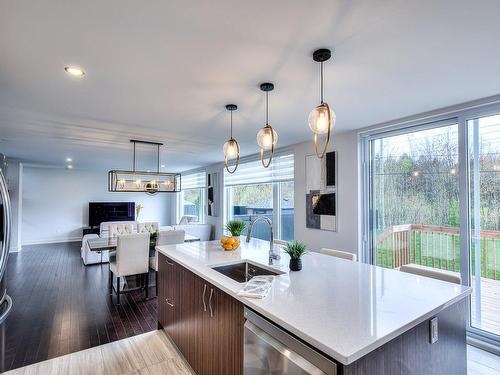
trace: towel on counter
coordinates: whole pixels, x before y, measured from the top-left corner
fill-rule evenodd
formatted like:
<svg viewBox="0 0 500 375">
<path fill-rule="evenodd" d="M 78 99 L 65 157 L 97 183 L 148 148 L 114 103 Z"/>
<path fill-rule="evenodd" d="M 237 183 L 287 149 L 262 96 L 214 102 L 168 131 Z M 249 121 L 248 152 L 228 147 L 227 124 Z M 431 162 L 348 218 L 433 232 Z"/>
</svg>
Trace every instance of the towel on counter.
<svg viewBox="0 0 500 375">
<path fill-rule="evenodd" d="M 242 289 L 238 291 L 238 295 L 241 296 L 251 298 L 259 298 L 261 299 L 267 296 L 268 293 L 272 286 L 272 283 L 274 279 L 274 276 L 256 276 L 249 280 Z"/>
</svg>

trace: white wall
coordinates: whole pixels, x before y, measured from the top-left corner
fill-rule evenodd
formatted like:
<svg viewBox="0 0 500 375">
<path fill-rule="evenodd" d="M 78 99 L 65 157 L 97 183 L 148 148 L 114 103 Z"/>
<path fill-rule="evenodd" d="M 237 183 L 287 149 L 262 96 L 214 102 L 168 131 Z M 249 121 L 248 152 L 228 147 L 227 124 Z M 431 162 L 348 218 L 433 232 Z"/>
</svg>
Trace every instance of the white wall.
<svg viewBox="0 0 500 375">
<path fill-rule="evenodd" d="M 294 224 L 295 238 L 307 244 L 310 251 L 318 251 L 322 247 L 328 247 L 351 252 L 359 255 L 359 227 L 360 229 L 358 206 L 358 130 L 334 135 L 329 151 L 334 150 L 338 152 L 337 191 L 338 196 L 337 219 L 337 232 L 306 228 L 306 210 L 305 157 L 314 153 L 312 140 L 287 147 L 294 153 L 295 167 L 294 198 Z M 223 214 L 224 210 L 223 193 L 223 183 L 224 167 L 222 163 L 217 163 L 204 168 L 208 172 L 218 172 L 220 177 L 220 217 L 207 217 L 206 222 L 213 225 L 215 230 L 215 238 L 219 238 L 223 232 Z"/>
<path fill-rule="evenodd" d="M 22 238 L 22 196 L 23 174 L 23 164 L 18 161 L 8 159 L 7 177 L 6 175 L 11 205 L 12 224 L 11 231 L 10 252 L 16 252 L 21 250 Z"/>
<path fill-rule="evenodd" d="M 206 223 L 212 225 L 213 235 L 213 239 L 219 239 L 223 234 L 223 226 L 224 204 L 223 200 L 224 194 L 223 178 L 224 174 L 224 167 L 223 163 L 217 163 L 219 164 L 214 164 L 206 168 L 206 173 L 218 173 L 218 179 L 217 183 L 218 191 L 218 196 L 214 198 L 219 199 L 218 210 L 218 217 L 206 216 Z"/>
<path fill-rule="evenodd" d="M 312 141 L 301 143 L 293 146 L 295 165 L 294 229 L 295 233 L 295 239 L 306 243 L 311 251 L 318 251 L 322 246 L 347 251 L 358 254 L 359 242 L 359 236 L 358 187 L 358 140 L 357 131 L 338 134 L 333 136 L 333 143 L 329 146 L 330 151 L 337 150 L 337 204 L 337 232 L 306 228 L 306 209 L 305 156 L 314 154 Z"/>
<path fill-rule="evenodd" d="M 111 193 L 107 191 L 107 175 L 105 171 L 74 170 L 25 166 L 23 177 L 23 200 L 22 241 L 23 245 L 27 244 L 75 240 L 81 239 L 82 234 L 81 227 L 88 225 L 88 202 L 93 201 L 129 201 L 143 204 L 144 208 L 139 217 L 139 221 L 159 221 L 161 225 L 171 225 L 172 194 L 159 194 L 152 196 L 142 193 Z"/>
</svg>

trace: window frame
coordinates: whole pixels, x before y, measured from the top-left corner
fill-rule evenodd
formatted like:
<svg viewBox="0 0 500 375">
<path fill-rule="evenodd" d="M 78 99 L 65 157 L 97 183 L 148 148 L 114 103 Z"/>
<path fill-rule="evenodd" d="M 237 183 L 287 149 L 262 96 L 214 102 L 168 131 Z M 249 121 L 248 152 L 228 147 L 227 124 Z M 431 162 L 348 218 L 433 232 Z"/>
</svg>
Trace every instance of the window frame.
<svg viewBox="0 0 500 375">
<path fill-rule="evenodd" d="M 206 187 L 200 187 L 198 188 L 194 188 L 184 189 L 179 192 L 177 196 L 177 205 L 176 211 L 177 213 L 176 218 L 176 222 L 179 223 L 181 218 L 185 215 L 184 212 L 184 207 L 183 203 L 184 199 L 184 195 L 186 191 L 196 190 L 200 190 L 200 200 L 201 208 L 199 224 L 206 224 L 206 191 Z"/>
<path fill-rule="evenodd" d="M 184 206 L 183 204 L 185 191 L 190 190 L 200 190 L 201 198 L 201 203 L 200 218 L 199 223 L 204 225 L 207 221 L 206 216 L 207 211 L 206 207 L 207 201 L 207 173 L 205 169 L 190 172 L 185 174 L 181 174 L 181 178 L 190 176 L 198 174 L 203 174 L 203 186 L 194 187 L 188 188 L 182 187 L 181 191 L 176 194 L 175 210 L 176 224 L 178 224 L 184 215 Z"/>
<path fill-rule="evenodd" d="M 273 186 L 272 190 L 273 194 L 272 198 L 273 204 L 273 230 L 275 239 L 281 239 L 282 232 L 281 213 L 281 183 L 288 182 L 292 182 L 295 190 L 295 154 L 293 150 L 287 149 L 275 154 L 275 157 L 280 157 L 293 156 L 294 160 L 293 167 L 294 165 L 294 178 L 286 179 L 281 179 L 276 181 L 257 183 L 232 184 L 228 186 L 227 185 L 224 177 L 223 184 L 223 222 L 223 231 L 227 223 L 231 218 L 231 207 L 233 206 L 232 197 L 230 190 L 232 187 L 239 186 L 261 185 L 266 184 L 272 184 Z M 250 163 L 260 159 L 258 155 L 254 155 L 240 160 L 240 164 Z M 295 215 L 295 191 L 294 192 L 294 217 Z"/>
<path fill-rule="evenodd" d="M 282 197 L 281 192 L 281 183 L 291 182 L 295 185 L 294 179 L 287 179 L 285 180 L 275 181 L 266 183 L 250 184 L 239 184 L 227 186 L 224 186 L 224 214 L 223 225 L 224 227 L 231 218 L 231 207 L 233 207 L 232 200 L 231 188 L 236 187 L 256 185 L 272 184 L 273 220 L 273 230 L 275 239 L 282 239 L 281 201 Z M 295 204 L 294 206 L 294 216 L 295 214 Z"/>
<path fill-rule="evenodd" d="M 387 134 L 395 135 L 399 132 L 403 133 L 413 130 L 422 130 L 426 127 L 434 127 L 438 124 L 447 121 L 454 120 L 458 125 L 458 152 L 460 239 L 460 265 L 462 284 L 466 286 L 471 286 L 471 263 L 470 259 L 471 227 L 469 220 L 471 213 L 469 212 L 470 202 L 469 159 L 469 135 L 467 122 L 477 118 L 500 114 L 500 96 L 496 96 L 413 116 L 372 127 L 358 133 L 359 160 L 358 165 L 359 175 L 360 215 L 360 221 L 361 225 L 359 231 L 361 260 L 366 263 L 373 264 L 370 253 L 371 229 L 371 222 L 370 209 L 372 196 L 370 176 L 371 140 Z M 485 349 L 500 351 L 500 340 L 498 336 L 489 332 L 478 329 L 471 324 L 471 304 L 469 295 L 467 310 L 467 341 Z"/>
</svg>

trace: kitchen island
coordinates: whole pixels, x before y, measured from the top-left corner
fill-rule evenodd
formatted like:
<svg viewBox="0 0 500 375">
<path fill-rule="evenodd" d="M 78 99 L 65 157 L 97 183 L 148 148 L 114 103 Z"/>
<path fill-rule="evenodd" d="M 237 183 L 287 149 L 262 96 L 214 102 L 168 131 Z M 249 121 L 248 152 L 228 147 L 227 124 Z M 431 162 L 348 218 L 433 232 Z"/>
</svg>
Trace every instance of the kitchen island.
<svg viewBox="0 0 500 375">
<path fill-rule="evenodd" d="M 466 298 L 470 293 L 470 288 L 356 262 L 336 258 L 316 253 L 308 253 L 303 258 L 303 269 L 298 272 L 288 271 L 288 255 L 282 253 L 281 259 L 269 266 L 269 242 L 253 239 L 248 244 L 242 239 L 240 248 L 235 251 L 223 251 L 217 241 L 179 244 L 156 247 L 159 253 L 158 319 L 160 328 L 164 328 L 197 373 L 239 374 L 243 372 L 243 340 L 244 308 L 249 309 L 331 360 L 338 366 L 337 374 L 466 374 Z M 245 260 L 279 272 L 268 295 L 262 299 L 253 299 L 237 296 L 243 285 L 212 268 L 216 266 L 237 263 Z M 437 316 L 437 342 L 431 343 L 430 321 Z"/>
</svg>

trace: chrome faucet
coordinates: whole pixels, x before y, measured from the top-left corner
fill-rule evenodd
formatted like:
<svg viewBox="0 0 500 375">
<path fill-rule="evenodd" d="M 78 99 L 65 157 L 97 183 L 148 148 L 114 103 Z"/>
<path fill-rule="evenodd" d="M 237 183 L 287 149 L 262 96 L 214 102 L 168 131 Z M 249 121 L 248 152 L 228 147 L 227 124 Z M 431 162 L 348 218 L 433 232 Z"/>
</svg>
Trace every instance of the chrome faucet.
<svg viewBox="0 0 500 375">
<path fill-rule="evenodd" d="M 247 233 L 246 242 L 248 243 L 250 241 L 254 224 L 259 221 L 263 220 L 264 221 L 268 224 L 270 231 L 270 240 L 269 259 L 270 265 L 272 262 L 272 260 L 276 260 L 281 258 L 280 257 L 279 250 L 275 251 L 274 246 L 274 241 L 273 224 L 271 220 L 267 217 L 265 216 L 258 216 L 252 221 L 250 223 Z"/>
</svg>

